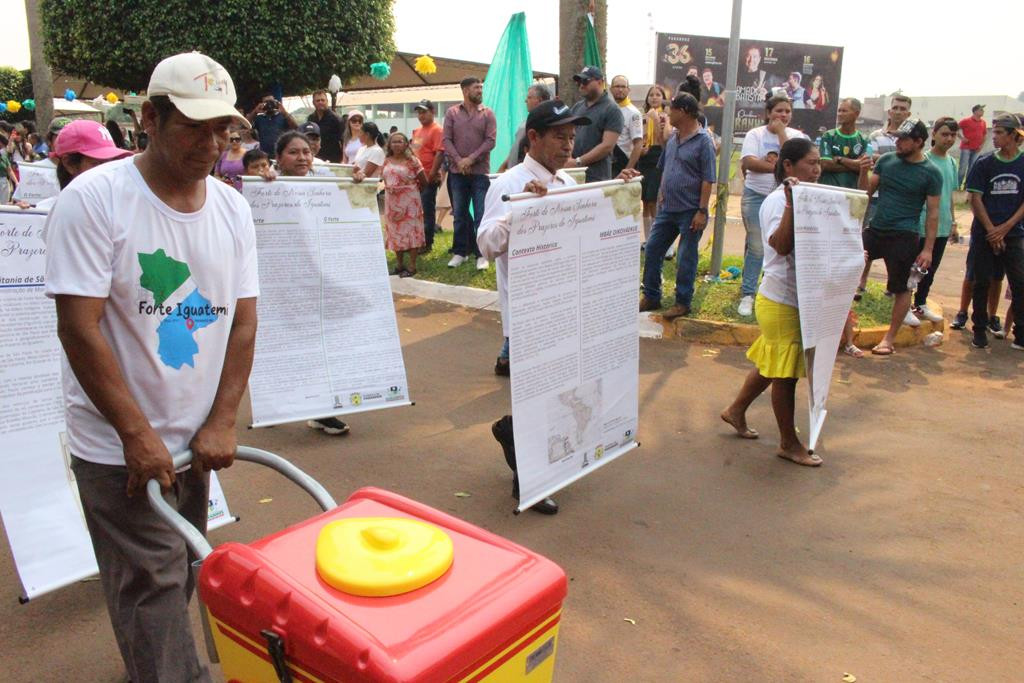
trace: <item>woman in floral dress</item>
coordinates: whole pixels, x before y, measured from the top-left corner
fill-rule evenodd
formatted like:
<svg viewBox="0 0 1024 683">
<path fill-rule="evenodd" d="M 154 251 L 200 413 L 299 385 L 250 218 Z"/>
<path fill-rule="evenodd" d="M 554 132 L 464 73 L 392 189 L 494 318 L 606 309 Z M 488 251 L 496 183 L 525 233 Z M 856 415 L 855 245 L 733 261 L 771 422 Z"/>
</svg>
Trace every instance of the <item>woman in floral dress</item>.
<svg viewBox="0 0 1024 683">
<path fill-rule="evenodd" d="M 419 192 L 427 183 L 423 166 L 411 151 L 408 137 L 397 131 L 389 137 L 386 157 L 381 173 L 385 188 L 386 248 L 396 252 L 396 268 L 394 274 L 407 278 L 416 274 L 416 259 L 419 251 L 425 244 L 423 210 Z M 405 255 L 409 257 L 409 266 L 405 265 Z"/>
</svg>

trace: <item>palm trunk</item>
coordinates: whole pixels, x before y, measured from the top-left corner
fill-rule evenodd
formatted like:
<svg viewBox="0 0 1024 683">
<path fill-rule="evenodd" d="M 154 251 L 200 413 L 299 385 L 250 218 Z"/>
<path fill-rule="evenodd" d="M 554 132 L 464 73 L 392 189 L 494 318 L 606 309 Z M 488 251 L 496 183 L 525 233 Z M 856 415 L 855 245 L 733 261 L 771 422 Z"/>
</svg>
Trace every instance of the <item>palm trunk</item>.
<svg viewBox="0 0 1024 683">
<path fill-rule="evenodd" d="M 589 13 L 593 13 L 595 30 L 603 64 L 607 62 L 607 0 L 560 0 L 560 55 L 558 85 L 558 96 L 565 102 L 571 104 L 579 99 L 578 89 L 571 77 L 583 68 L 585 22 Z M 608 81 L 612 76 L 606 74 Z"/>
<path fill-rule="evenodd" d="M 47 130 L 53 117 L 53 87 L 51 70 L 43 55 L 43 39 L 38 0 L 25 0 L 30 47 L 32 90 L 36 105 L 35 118 L 37 129 L 41 137 L 45 138 Z"/>
</svg>

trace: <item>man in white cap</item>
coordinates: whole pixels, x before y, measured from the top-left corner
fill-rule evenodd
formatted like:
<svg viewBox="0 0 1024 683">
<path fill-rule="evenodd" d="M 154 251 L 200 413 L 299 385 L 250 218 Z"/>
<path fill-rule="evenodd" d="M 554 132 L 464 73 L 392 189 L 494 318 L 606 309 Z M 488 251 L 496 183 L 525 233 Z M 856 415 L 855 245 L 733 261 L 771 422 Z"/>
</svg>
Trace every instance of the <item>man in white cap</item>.
<svg viewBox="0 0 1024 683">
<path fill-rule="evenodd" d="M 56 299 L 59 336 L 66 354 L 63 375 L 65 409 L 72 463 L 115 635 L 131 682 L 210 680 L 207 670 L 199 664 L 187 607 L 193 587 L 187 550 L 181 538 L 154 514 L 143 491 L 147 480 L 158 480 L 170 505 L 205 533 L 210 470 L 230 466 L 236 447 L 235 418 L 251 367 L 256 327 L 257 266 L 251 210 L 239 193 L 209 174 L 225 145 L 231 124 L 249 125 L 234 109 L 235 93 L 230 74 L 209 57 L 195 52 L 168 57 L 155 67 L 141 113 L 149 144 L 144 153 L 87 170 L 62 192 L 48 219 L 46 293 Z M 176 473 L 171 457 L 189 448 L 194 455 L 192 467 Z"/>
</svg>

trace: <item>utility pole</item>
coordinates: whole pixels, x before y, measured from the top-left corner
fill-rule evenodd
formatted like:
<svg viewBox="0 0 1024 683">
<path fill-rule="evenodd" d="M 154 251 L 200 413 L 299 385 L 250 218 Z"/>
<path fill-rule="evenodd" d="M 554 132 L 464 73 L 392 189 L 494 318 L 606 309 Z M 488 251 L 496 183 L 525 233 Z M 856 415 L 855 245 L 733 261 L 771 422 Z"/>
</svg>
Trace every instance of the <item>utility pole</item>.
<svg viewBox="0 0 1024 683">
<path fill-rule="evenodd" d="M 35 112 L 36 129 L 44 139 L 53 116 L 53 90 L 52 75 L 43 53 L 43 39 L 38 0 L 25 0 L 26 11 L 30 48 L 32 91 L 36 105 Z"/>
<path fill-rule="evenodd" d="M 607 0 L 559 0 L 559 44 L 560 48 L 559 73 L 557 88 L 559 98 L 568 104 L 572 104 L 579 99 L 578 88 L 572 79 L 573 75 L 579 72 L 583 66 L 585 21 L 589 21 L 587 15 L 591 12 L 594 16 L 594 24 L 602 61 L 606 63 L 607 47 Z"/>
<path fill-rule="evenodd" d="M 733 0 L 731 29 L 727 61 L 727 72 L 722 125 L 722 141 L 718 169 L 716 212 L 715 217 L 711 260 L 708 274 L 712 278 L 717 278 L 721 272 L 722 266 L 729 191 L 729 179 L 732 155 L 735 119 L 737 79 L 740 45 L 740 32 L 742 0 Z"/>
</svg>

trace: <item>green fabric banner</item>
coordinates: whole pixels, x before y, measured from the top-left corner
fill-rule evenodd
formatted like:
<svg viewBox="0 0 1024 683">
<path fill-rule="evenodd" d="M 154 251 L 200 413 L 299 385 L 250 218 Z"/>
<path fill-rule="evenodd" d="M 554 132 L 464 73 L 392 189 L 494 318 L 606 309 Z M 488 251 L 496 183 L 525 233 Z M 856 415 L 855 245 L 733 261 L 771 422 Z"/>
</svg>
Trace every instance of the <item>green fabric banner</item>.
<svg viewBox="0 0 1024 683">
<path fill-rule="evenodd" d="M 512 16 L 500 40 L 485 79 L 483 103 L 493 110 L 497 121 L 497 133 L 496 144 L 490 155 L 490 166 L 493 173 L 508 156 L 518 126 L 526 120 L 527 112 L 525 98 L 528 89 L 533 82 L 531 61 L 525 22 L 525 13 L 521 12 Z"/>
<path fill-rule="evenodd" d="M 598 43 L 594 26 L 589 17 L 582 19 L 585 23 L 584 46 L 584 51 L 583 60 L 584 66 L 595 66 L 603 70 L 603 66 Z"/>
</svg>

